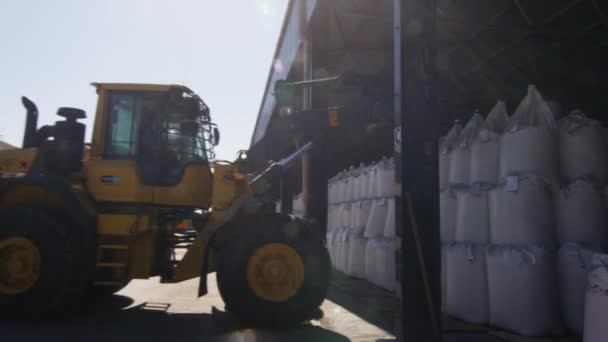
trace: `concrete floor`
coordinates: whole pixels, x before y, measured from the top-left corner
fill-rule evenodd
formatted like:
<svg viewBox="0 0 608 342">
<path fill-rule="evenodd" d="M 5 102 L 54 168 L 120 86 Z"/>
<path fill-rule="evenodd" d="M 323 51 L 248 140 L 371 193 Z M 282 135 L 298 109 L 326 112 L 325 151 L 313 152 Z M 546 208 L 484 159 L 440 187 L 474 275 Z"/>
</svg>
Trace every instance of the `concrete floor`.
<svg viewBox="0 0 608 342">
<path fill-rule="evenodd" d="M 520 336 L 509 332 L 497 330 L 487 327 L 467 323 L 454 319 L 445 316 L 443 321 L 444 335 L 444 342 L 581 342 L 581 338 L 575 336 L 553 337 L 540 338 Z"/>
<path fill-rule="evenodd" d="M 292 330 L 282 331 L 240 330 L 238 325 L 230 315 L 222 312 L 224 305 L 215 285 L 215 278 L 212 274 L 209 278 L 210 290 L 207 296 L 196 299 L 198 278 L 178 284 L 159 284 L 157 279 L 134 281 L 127 287 L 105 303 L 101 303 L 90 312 L 67 320 L 35 324 L 0 323 L 0 335 L 3 341 L 130 341 L 138 340 L 157 341 L 236 341 L 240 342 L 257 341 L 365 341 L 391 340 L 395 338 L 386 330 L 392 323 L 392 318 L 386 319 L 382 310 L 373 310 L 365 301 L 358 302 L 356 296 L 344 292 L 344 287 L 340 285 L 340 275 L 336 276 L 338 286 L 333 286 L 327 299 L 323 304 L 324 317 L 317 321 L 308 322 Z M 380 304 L 383 300 L 375 300 L 369 293 L 366 300 Z"/>
<path fill-rule="evenodd" d="M 334 272 L 333 282 L 326 301 L 322 304 L 323 318 L 305 323 L 294 329 L 284 331 L 242 330 L 232 316 L 222 311 L 224 304 L 215 285 L 215 274 L 209 275 L 209 295 L 196 300 L 198 278 L 178 284 L 159 284 L 157 279 L 133 281 L 130 285 L 104 303 L 100 303 L 80 316 L 65 320 L 35 324 L 21 324 L 0 322 L 0 341 L 105 341 L 224 341 L 228 342 L 299 341 L 341 342 L 346 341 L 394 341 L 394 336 L 389 332 L 394 332 L 398 302 L 392 294 L 365 281 L 346 276 L 338 272 Z M 445 342 L 580 342 L 580 338 L 551 338 L 541 339 L 527 338 L 466 323 L 446 317 L 443 322 Z"/>
</svg>

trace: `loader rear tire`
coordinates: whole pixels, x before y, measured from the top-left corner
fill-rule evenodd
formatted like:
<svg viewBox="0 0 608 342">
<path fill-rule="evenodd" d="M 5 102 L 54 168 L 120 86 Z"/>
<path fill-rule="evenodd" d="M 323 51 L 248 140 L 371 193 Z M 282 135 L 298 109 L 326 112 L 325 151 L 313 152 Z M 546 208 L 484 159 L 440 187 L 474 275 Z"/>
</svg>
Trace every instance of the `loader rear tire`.
<svg viewBox="0 0 608 342">
<path fill-rule="evenodd" d="M 217 265 L 217 278 L 219 290 L 228 310 L 235 314 L 244 325 L 262 327 L 290 327 L 313 317 L 325 298 L 331 281 L 331 267 L 328 253 L 320 236 L 310 227 L 301 221 L 284 215 L 267 214 L 240 220 L 241 225 L 234 229 L 221 249 Z"/>
<path fill-rule="evenodd" d="M 0 287 L 0 316 L 4 318 L 35 320 L 62 315 L 74 305 L 81 276 L 84 272 L 76 267 L 81 259 L 77 241 L 71 236 L 69 228 L 56 222 L 39 210 L 16 208 L 0 208 Z"/>
</svg>

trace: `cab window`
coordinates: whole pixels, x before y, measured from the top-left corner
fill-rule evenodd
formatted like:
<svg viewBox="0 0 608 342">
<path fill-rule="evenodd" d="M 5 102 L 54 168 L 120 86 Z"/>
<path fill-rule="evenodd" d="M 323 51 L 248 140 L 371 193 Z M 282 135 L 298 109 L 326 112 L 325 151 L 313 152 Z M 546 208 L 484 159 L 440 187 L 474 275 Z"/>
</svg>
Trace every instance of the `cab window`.
<svg viewBox="0 0 608 342">
<path fill-rule="evenodd" d="M 108 125 L 105 148 L 105 157 L 112 159 L 134 159 L 138 151 L 138 139 L 140 134 L 142 122 L 151 122 L 156 119 L 150 109 L 158 109 L 161 105 L 161 98 L 160 93 L 114 92 L 109 92 L 107 119 Z"/>
</svg>

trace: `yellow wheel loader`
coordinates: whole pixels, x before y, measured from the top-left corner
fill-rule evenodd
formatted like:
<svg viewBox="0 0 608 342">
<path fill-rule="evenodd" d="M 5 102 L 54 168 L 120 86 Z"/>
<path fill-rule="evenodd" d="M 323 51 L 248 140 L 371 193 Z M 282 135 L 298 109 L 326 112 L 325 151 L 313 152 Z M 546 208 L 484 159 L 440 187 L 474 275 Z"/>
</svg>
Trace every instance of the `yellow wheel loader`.
<svg viewBox="0 0 608 342">
<path fill-rule="evenodd" d="M 85 125 L 77 121 L 85 117 L 85 112 L 75 108 L 59 108 L 58 115 L 64 118 L 53 125 L 37 127 L 38 109 L 31 100 L 22 98 L 27 114 L 23 148 L 0 152 L 0 315 L 9 318 L 39 318 L 70 312 L 97 296 L 114 293 L 128 284 L 130 280 L 159 276 L 163 283 L 179 282 L 201 276 L 199 296 L 206 294 L 208 273 L 217 272 L 218 286 L 227 308 L 247 324 L 271 326 L 293 324 L 309 318 L 325 298 L 330 281 L 331 265 L 322 239 L 308 223 L 274 212 L 274 205 L 263 199 L 270 179 L 298 155 L 293 155 L 256 174 L 248 172 L 245 153 L 234 162 L 213 161 L 213 146 L 219 142 L 219 130 L 211 121 L 209 109 L 199 96 L 186 87 L 177 85 L 94 83 L 98 97 L 91 144 L 84 144 Z"/>
</svg>

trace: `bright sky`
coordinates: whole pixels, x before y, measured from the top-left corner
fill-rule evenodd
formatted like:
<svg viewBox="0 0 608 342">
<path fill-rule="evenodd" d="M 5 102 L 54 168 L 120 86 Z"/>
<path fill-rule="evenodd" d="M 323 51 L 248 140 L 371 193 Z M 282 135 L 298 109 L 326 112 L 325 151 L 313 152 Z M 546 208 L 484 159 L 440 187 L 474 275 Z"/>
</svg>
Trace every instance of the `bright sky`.
<svg viewBox="0 0 608 342">
<path fill-rule="evenodd" d="M 222 140 L 216 151 L 219 159 L 233 160 L 238 150 L 248 148 L 285 11 L 287 0 L 90 0 L 21 0 L 1 2 L 0 11 L 0 139 L 20 146 L 25 122 L 25 112 L 19 99 L 23 95 L 27 96 L 37 104 L 41 114 L 38 125 L 53 123 L 58 118 L 55 114 L 58 107 L 65 106 L 78 107 L 87 110 L 87 137 L 91 134 L 96 98 L 91 82 L 172 83 L 187 85 L 200 95 L 211 109 L 212 117 L 222 132 Z"/>
</svg>

